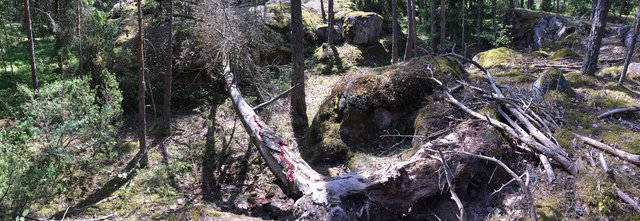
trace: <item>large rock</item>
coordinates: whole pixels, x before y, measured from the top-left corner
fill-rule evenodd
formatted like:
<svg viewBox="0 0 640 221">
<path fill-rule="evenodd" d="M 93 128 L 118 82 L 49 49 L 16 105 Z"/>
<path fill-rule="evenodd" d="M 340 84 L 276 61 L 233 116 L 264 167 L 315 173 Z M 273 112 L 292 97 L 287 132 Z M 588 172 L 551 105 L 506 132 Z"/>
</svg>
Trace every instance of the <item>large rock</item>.
<svg viewBox="0 0 640 221">
<path fill-rule="evenodd" d="M 626 48 L 629 48 L 631 44 L 633 37 L 633 31 L 629 31 L 626 36 L 624 40 L 624 44 Z M 640 42 L 640 35 L 638 35 L 637 40 L 637 42 Z M 636 43 L 636 46 L 638 46 L 638 43 Z"/>
<path fill-rule="evenodd" d="M 333 86 L 332 92 L 322 103 L 307 133 L 308 148 L 301 150 L 304 158 L 313 164 L 321 162 L 343 162 L 350 158 L 353 149 L 364 149 L 379 146 L 380 135 L 388 133 L 413 134 L 413 122 L 418 110 L 427 95 L 435 93 L 440 88 L 430 79 L 432 70 L 435 77 L 441 81 L 448 82 L 465 78 L 467 74 L 456 60 L 435 56 L 423 56 L 404 63 L 366 71 L 347 76 Z"/>
<path fill-rule="evenodd" d="M 504 23 L 511 27 L 511 34 L 513 46 L 520 49 L 530 49 L 534 51 L 544 47 L 553 46 L 562 41 L 577 30 L 585 30 L 589 26 L 585 22 L 573 20 L 569 18 L 550 13 L 520 9 L 513 9 L 505 14 Z M 561 42 L 564 43 L 571 43 L 569 42 Z"/>
<path fill-rule="evenodd" d="M 569 87 L 568 83 L 562 72 L 558 70 L 547 70 L 542 73 L 532 85 L 531 88 L 536 99 L 542 99 L 546 93 L 550 90 L 562 91 L 566 91 Z"/>
<path fill-rule="evenodd" d="M 363 45 L 370 45 L 376 43 L 379 39 L 380 35 L 382 31 L 382 26 L 383 20 L 381 16 L 372 12 L 350 11 L 348 12 L 342 12 L 337 15 L 338 21 L 342 21 L 340 23 L 343 36 L 349 42 L 354 44 Z"/>
<path fill-rule="evenodd" d="M 473 58 L 473 60 L 481 65 L 486 68 L 505 68 L 513 65 L 517 65 L 516 59 L 521 58 L 522 54 L 514 50 L 504 47 L 494 49 L 490 50 L 476 54 Z"/>
<path fill-rule="evenodd" d="M 628 67 L 627 74 L 629 78 L 640 79 L 640 63 L 630 63 L 630 65 Z"/>
<path fill-rule="evenodd" d="M 328 38 L 328 29 L 329 29 L 327 24 L 317 25 L 314 32 L 319 40 L 323 42 L 327 42 Z M 345 40 L 344 39 L 341 26 L 338 26 L 334 25 L 333 33 L 334 37 L 334 42 L 339 42 L 343 40 Z"/>
</svg>

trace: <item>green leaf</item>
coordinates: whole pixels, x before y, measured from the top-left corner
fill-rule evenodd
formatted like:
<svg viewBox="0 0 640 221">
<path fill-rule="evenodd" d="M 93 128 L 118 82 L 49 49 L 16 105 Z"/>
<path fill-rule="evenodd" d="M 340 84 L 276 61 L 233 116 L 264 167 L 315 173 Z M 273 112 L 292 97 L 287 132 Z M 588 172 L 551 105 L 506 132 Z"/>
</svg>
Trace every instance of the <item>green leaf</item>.
<svg viewBox="0 0 640 221">
<path fill-rule="evenodd" d="M 28 215 L 29 211 L 29 209 L 25 209 L 22 213 L 23 218 L 24 217 Z"/>
</svg>

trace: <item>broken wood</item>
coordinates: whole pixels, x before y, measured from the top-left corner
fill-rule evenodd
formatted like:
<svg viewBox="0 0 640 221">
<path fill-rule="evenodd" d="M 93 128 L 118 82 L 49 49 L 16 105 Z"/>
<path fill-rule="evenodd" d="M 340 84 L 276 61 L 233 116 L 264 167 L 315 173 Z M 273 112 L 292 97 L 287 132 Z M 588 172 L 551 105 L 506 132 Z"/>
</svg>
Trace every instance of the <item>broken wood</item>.
<svg viewBox="0 0 640 221">
<path fill-rule="evenodd" d="M 438 159 L 442 164 L 444 168 L 446 180 L 450 191 L 451 197 L 455 202 L 459 210 L 459 217 L 457 217 L 461 220 L 466 220 L 465 212 L 464 207 L 460 199 L 457 195 L 455 191 L 455 186 L 452 180 L 453 173 L 447 164 L 445 160 L 444 153 L 443 155 L 442 151 L 438 150 L 438 152 L 440 156 Z"/>
<path fill-rule="evenodd" d="M 615 148 L 603 143 L 591 138 L 574 133 L 573 133 L 578 139 L 583 141 L 593 146 L 603 150 L 608 153 L 623 159 L 632 163 L 640 166 L 640 155 L 632 154 Z"/>
<path fill-rule="evenodd" d="M 636 107 L 629 108 L 625 108 L 610 110 L 604 113 L 597 116 L 598 119 L 601 119 L 611 115 L 622 113 L 631 112 L 640 111 L 640 106 L 636 106 Z"/>
<path fill-rule="evenodd" d="M 253 108 L 254 111 L 259 109 L 270 104 L 283 97 L 289 94 L 292 90 L 300 85 L 301 84 L 298 84 L 290 88 L 268 101 L 258 105 L 254 107 Z"/>
<path fill-rule="evenodd" d="M 576 69 L 580 69 L 581 67 L 582 66 L 570 65 L 534 65 L 534 68 L 563 68 Z"/>
<path fill-rule="evenodd" d="M 640 213 L 640 204 L 630 196 L 618 188 L 616 186 L 616 192 L 619 197 L 625 202 L 631 205 L 636 211 Z"/>
</svg>

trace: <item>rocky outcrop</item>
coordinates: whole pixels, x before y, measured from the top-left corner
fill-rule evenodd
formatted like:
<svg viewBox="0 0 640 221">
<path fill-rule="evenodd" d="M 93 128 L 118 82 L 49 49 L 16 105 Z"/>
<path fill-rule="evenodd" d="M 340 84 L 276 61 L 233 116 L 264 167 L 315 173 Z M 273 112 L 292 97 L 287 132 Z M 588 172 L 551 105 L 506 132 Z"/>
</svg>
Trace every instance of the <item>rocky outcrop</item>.
<svg viewBox="0 0 640 221">
<path fill-rule="evenodd" d="M 340 41 L 343 39 L 350 43 L 363 46 L 370 45 L 377 43 L 382 32 L 382 26 L 383 20 L 381 16 L 373 12 L 351 11 L 343 11 L 336 14 L 336 17 L 334 29 L 336 33 L 336 41 Z M 328 27 L 325 23 L 324 25 L 320 25 L 315 28 L 315 33 L 321 41 L 326 42 L 327 38 L 327 31 Z"/>
<path fill-rule="evenodd" d="M 404 134 L 410 134 L 414 132 L 412 126 L 417 112 L 426 96 L 435 92 L 438 87 L 427 77 L 432 77 L 429 69 L 433 70 L 435 77 L 442 81 L 447 82 L 465 78 L 466 73 L 456 61 L 452 59 L 434 56 L 425 56 L 408 62 L 354 74 L 346 77 L 334 85 L 330 96 L 325 99 L 319 109 L 307 133 L 308 149 L 302 150 L 302 155 L 308 161 L 313 163 L 324 162 L 344 162 L 350 158 L 353 149 L 365 149 L 377 146 L 372 144 L 380 144 L 378 137 L 386 131 Z"/>
<path fill-rule="evenodd" d="M 562 72 L 557 70 L 547 70 L 542 73 L 532 85 L 531 88 L 536 99 L 543 99 L 544 95 L 550 90 L 565 91 L 569 89 L 568 83 Z"/>
<path fill-rule="evenodd" d="M 554 14 L 523 9 L 513 9 L 506 13 L 504 19 L 504 24 L 511 26 L 511 36 L 513 40 L 514 47 L 521 49 L 529 49 L 533 51 L 546 47 L 554 45 L 555 42 L 563 41 L 573 33 L 579 30 L 585 30 L 589 27 L 587 23 L 567 17 L 561 16 Z"/>
</svg>

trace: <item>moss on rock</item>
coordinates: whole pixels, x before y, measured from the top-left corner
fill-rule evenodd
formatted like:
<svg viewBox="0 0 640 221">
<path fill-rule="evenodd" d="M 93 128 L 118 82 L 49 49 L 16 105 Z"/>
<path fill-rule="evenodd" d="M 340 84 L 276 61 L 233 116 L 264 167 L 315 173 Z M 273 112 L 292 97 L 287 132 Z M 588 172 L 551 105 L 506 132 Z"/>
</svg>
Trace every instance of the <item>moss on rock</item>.
<svg viewBox="0 0 640 221">
<path fill-rule="evenodd" d="M 514 64 L 516 58 L 521 58 L 522 54 L 511 49 L 504 47 L 493 49 L 488 51 L 482 52 L 478 54 L 474 58 L 474 60 L 484 67 L 487 68 L 503 68 Z"/>
<path fill-rule="evenodd" d="M 532 52 L 527 55 L 532 58 L 547 58 L 551 55 L 550 54 L 544 51 L 540 50 Z"/>
<path fill-rule="evenodd" d="M 579 54 L 568 48 L 564 48 L 556 51 L 548 58 L 553 59 L 561 59 L 574 58 L 578 58 L 583 56 Z"/>
</svg>

